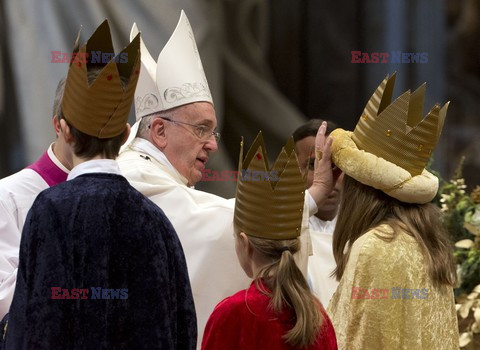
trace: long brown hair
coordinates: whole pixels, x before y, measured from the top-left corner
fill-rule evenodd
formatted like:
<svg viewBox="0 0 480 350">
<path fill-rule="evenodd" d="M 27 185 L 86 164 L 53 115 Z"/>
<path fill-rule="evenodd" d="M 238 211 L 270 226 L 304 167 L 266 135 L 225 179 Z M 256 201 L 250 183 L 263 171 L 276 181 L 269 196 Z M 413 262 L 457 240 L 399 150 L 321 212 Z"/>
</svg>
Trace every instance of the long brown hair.
<svg viewBox="0 0 480 350">
<path fill-rule="evenodd" d="M 452 253 L 452 245 L 442 221 L 440 211 L 434 204 L 410 204 L 399 201 L 372 187 L 364 185 L 345 174 L 344 186 L 340 209 L 333 238 L 333 251 L 337 266 L 333 274 L 339 281 L 343 275 L 351 247 L 356 240 L 368 231 L 382 224 L 388 224 L 393 230 L 392 240 L 398 232 L 403 231 L 415 238 L 422 250 L 425 260 L 428 274 L 434 283 L 455 286 L 456 282 L 456 271 L 454 259 Z"/>
<path fill-rule="evenodd" d="M 320 331 L 323 320 L 323 316 L 318 306 L 320 303 L 311 292 L 306 280 L 302 273 L 296 264 L 293 256 L 300 248 L 300 239 L 284 240 L 272 240 L 248 236 L 250 242 L 253 248 L 266 259 L 271 262 L 263 267 L 258 274 L 255 281 L 257 288 L 271 297 L 270 306 L 274 312 L 280 313 L 285 306 L 289 306 L 294 310 L 296 317 L 295 325 L 287 332 L 283 335 L 283 339 L 292 346 L 301 348 L 314 344 Z M 261 280 L 271 289 L 271 293 L 262 288 Z"/>
</svg>

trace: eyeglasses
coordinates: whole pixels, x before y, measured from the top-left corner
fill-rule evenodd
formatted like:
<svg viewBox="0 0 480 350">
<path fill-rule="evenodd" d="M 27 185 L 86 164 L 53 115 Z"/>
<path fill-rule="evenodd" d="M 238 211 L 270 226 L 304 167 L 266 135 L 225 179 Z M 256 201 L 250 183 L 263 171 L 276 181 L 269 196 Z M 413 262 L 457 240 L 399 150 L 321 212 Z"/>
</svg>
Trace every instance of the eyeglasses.
<svg viewBox="0 0 480 350">
<path fill-rule="evenodd" d="M 182 124 L 194 127 L 194 133 L 199 139 L 204 141 L 208 140 L 211 136 L 214 136 L 216 142 L 218 143 L 220 139 L 221 135 L 216 129 L 211 129 L 204 125 L 197 125 L 179 121 L 173 120 L 167 117 L 160 117 L 161 119 L 166 120 L 175 124 Z"/>
</svg>

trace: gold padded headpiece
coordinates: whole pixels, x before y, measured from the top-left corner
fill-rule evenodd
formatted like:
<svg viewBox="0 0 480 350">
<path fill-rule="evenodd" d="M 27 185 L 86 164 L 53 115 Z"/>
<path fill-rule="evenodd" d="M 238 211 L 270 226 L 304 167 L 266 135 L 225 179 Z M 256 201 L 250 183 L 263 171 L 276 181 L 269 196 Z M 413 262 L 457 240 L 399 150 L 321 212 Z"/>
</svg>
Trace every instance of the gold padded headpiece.
<svg viewBox="0 0 480 350">
<path fill-rule="evenodd" d="M 366 106 L 353 132 L 337 129 L 329 135 L 333 138 L 332 151 L 332 160 L 344 173 L 364 184 L 380 190 L 392 197 L 407 203 L 427 203 L 435 197 L 438 189 L 438 179 L 424 168 L 437 143 L 443 127 L 449 102 L 440 107 L 437 103 L 424 118 L 423 115 L 423 104 L 426 87 L 425 83 L 412 93 L 408 90 L 391 103 L 395 79 L 395 74 L 391 77 L 386 77 L 378 87 Z"/>
</svg>

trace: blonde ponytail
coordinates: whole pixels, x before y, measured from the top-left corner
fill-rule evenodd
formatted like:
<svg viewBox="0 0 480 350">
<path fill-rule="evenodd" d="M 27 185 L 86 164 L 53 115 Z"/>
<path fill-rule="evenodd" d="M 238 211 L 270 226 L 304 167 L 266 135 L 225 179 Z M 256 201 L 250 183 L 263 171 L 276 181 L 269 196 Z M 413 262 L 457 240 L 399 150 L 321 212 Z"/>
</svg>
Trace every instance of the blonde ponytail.
<svg viewBox="0 0 480 350">
<path fill-rule="evenodd" d="M 293 255 L 300 247 L 300 242 L 298 239 L 288 240 L 271 240 L 258 238 L 249 236 L 249 240 L 255 250 L 271 261 L 271 263 L 264 267 L 259 273 L 256 279 L 256 284 L 259 289 L 271 297 L 270 304 L 273 311 L 279 313 L 287 306 L 291 307 L 295 313 L 296 319 L 294 326 L 283 335 L 283 339 L 291 346 L 302 348 L 314 344 L 320 331 L 323 320 L 323 316 L 318 306 L 319 302 L 311 292 L 307 283 L 302 273 L 296 264 Z M 271 293 L 262 288 L 261 280 L 271 289 Z"/>
</svg>

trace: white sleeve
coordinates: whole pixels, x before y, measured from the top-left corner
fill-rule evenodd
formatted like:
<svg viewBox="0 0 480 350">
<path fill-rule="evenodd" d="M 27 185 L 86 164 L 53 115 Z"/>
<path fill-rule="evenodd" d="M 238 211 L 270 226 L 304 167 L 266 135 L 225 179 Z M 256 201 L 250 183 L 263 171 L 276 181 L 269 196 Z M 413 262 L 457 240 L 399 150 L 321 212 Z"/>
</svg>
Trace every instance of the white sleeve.
<svg viewBox="0 0 480 350">
<path fill-rule="evenodd" d="M 306 194 L 306 195 L 309 213 L 309 217 L 314 215 L 317 213 L 318 209 L 317 205 L 316 205 L 315 201 L 307 189 Z"/>
<path fill-rule="evenodd" d="M 21 233 L 17 225 L 17 221 L 14 214 L 17 212 L 14 202 L 10 199 L 8 193 L 0 199 L 0 320 L 8 311 L 14 294 L 19 258 L 19 249 Z"/>
</svg>

